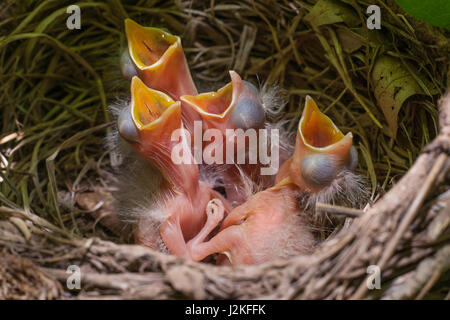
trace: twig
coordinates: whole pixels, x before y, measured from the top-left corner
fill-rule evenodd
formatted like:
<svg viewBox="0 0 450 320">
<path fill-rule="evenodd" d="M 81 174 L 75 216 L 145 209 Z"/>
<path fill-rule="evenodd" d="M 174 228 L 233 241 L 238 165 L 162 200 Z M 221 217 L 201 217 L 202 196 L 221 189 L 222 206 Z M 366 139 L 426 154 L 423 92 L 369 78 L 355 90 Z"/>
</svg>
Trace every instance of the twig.
<svg viewBox="0 0 450 320">
<path fill-rule="evenodd" d="M 442 270 L 437 268 L 429 280 L 426 284 L 422 289 L 416 298 L 416 300 L 422 300 L 423 298 L 433 286 L 439 278 L 442 273 Z"/>
<path fill-rule="evenodd" d="M 432 186 L 438 174 L 439 174 L 447 159 L 447 154 L 441 153 L 434 164 L 429 174 L 426 178 L 416 197 L 409 208 L 400 224 L 400 225 L 391 240 L 387 245 L 383 254 L 377 265 L 381 270 L 394 253 L 398 243 L 412 221 Z M 351 298 L 352 299 L 361 299 L 368 290 L 365 279 Z"/>
<path fill-rule="evenodd" d="M 349 217 L 356 218 L 361 216 L 364 212 L 363 210 L 334 205 L 317 202 L 316 205 L 316 211 L 318 212 L 325 211 L 328 213 L 339 215 L 343 215 Z"/>
</svg>

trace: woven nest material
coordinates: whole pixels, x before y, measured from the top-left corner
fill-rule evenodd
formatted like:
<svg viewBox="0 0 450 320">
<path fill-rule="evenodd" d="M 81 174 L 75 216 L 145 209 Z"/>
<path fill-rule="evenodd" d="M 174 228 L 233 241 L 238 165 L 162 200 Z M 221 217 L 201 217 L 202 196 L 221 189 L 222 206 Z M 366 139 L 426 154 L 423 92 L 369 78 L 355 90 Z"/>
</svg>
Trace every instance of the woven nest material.
<svg viewBox="0 0 450 320">
<path fill-rule="evenodd" d="M 362 1 L 344 1 L 360 21 L 352 24 L 340 15 L 320 26 L 307 17 L 317 1 L 248 1 L 200 3 L 163 1 L 137 5 L 131 1 L 115 1 L 114 6 L 94 1 L 82 5 L 84 32 L 70 34 L 65 27 L 66 3 L 6 2 L 0 9 L 0 77 L 4 79 L 0 96 L 2 129 L 0 137 L 0 299 L 90 299 L 171 299 L 176 298 L 219 299 L 376 299 L 449 298 L 450 237 L 450 95 L 440 99 L 447 87 L 449 48 L 448 32 L 433 28 L 406 15 L 392 1 L 379 1 L 385 25 L 372 43 L 364 26 L 366 2 Z M 109 183 L 115 179 L 115 155 L 103 148 L 105 137 L 112 125 L 105 107 L 118 98 L 127 98 L 128 83 L 119 79 L 118 56 L 124 45 L 123 20 L 127 16 L 144 24 L 167 28 L 170 32 L 181 35 L 190 66 L 200 88 L 219 87 L 227 81 L 227 70 L 234 69 L 247 79 L 278 85 L 290 94 L 285 118 L 295 121 L 299 117 L 304 96 L 310 93 L 343 131 L 353 131 L 361 158 L 358 172 L 366 177 L 372 194 L 370 207 L 357 217 L 347 218 L 311 255 L 246 267 L 221 267 L 189 261 L 129 243 L 106 230 L 98 223 L 111 208 Z M 372 77 L 374 70 L 383 74 L 376 62 L 383 56 L 396 61 L 414 74 L 419 85 L 400 105 L 401 110 L 387 114 L 379 88 Z M 81 290 L 67 288 L 67 267 L 81 266 Z M 96 195 L 88 213 L 76 204 L 76 197 L 89 192 Z M 381 288 L 369 289 L 370 279 L 374 266 L 381 271 Z"/>
</svg>

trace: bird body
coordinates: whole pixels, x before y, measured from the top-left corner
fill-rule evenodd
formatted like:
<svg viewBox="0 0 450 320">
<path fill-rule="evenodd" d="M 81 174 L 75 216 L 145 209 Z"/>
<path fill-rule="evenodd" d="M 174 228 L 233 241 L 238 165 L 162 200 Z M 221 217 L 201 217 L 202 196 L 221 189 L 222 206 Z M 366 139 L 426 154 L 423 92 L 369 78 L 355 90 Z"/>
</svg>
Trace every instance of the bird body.
<svg viewBox="0 0 450 320">
<path fill-rule="evenodd" d="M 186 243 L 200 232 L 206 221 L 206 206 L 211 199 L 222 199 L 226 204 L 226 200 L 219 194 L 210 188 L 207 184 L 200 182 L 197 189 L 188 194 L 176 192 L 164 197 L 159 208 L 156 210 L 161 210 L 165 211 L 166 219 L 156 228 L 145 218 L 138 222 L 135 231 L 135 239 L 137 243 L 156 249 L 162 242 L 169 252 L 177 256 L 184 257 L 188 257 L 187 252 Z"/>
<path fill-rule="evenodd" d="M 129 49 L 128 56 L 122 59 L 127 65 L 122 67 L 125 76 L 131 76 L 131 103 L 121 111 L 118 120 L 118 132 L 141 157 L 153 165 L 163 178 L 157 193 L 149 206 L 142 208 L 144 213 L 135 224 L 134 232 L 137 243 L 196 261 L 218 254 L 217 264 L 258 264 L 277 258 L 286 258 L 311 252 L 315 245 L 310 218 L 298 200 L 303 197 L 316 200 L 323 193 L 330 199 L 340 190 L 347 190 L 347 185 L 354 180 L 342 178 L 356 166 L 357 156 L 351 133 L 344 136 L 328 117 L 321 113 L 314 101 L 308 95 L 304 110 L 298 126 L 295 147 L 290 158 L 286 153 L 287 147 L 276 157 L 284 161 L 278 173 L 266 176 L 259 174 L 262 162 L 239 164 L 239 153 L 248 159 L 261 148 L 261 136 L 256 134 L 256 149 L 251 147 L 251 139 L 244 131 L 266 128 L 273 125 L 267 122 L 263 98 L 256 87 L 244 80 L 234 71 L 230 71 L 231 82 L 217 91 L 198 94 L 189 71 L 179 38 L 155 28 L 145 28 L 128 19 L 125 23 Z M 194 122 L 200 120 L 206 130 L 215 130 L 220 133 L 220 141 L 203 142 L 202 147 L 209 147 L 218 142 L 226 159 L 233 163 L 210 163 L 199 165 L 194 161 L 195 147 L 188 136 L 196 135 Z M 227 129 L 244 132 L 244 145 L 232 140 L 233 151 L 231 155 L 226 147 L 230 138 L 226 133 Z M 173 154 L 181 146 L 183 162 L 174 161 Z M 217 186 L 225 186 L 225 192 L 219 192 Z M 174 140 L 174 132 L 178 132 L 178 141 Z M 206 131 L 201 130 L 202 138 Z"/>
<path fill-rule="evenodd" d="M 221 202 L 217 201 L 207 204 L 215 208 L 207 208 L 207 219 L 203 230 L 187 244 L 191 259 L 198 261 L 214 253 L 223 254 L 217 261 L 221 264 L 230 263 L 234 265 L 263 263 L 276 258 L 285 258 L 308 253 L 313 249 L 315 243 L 308 217 L 300 206 L 299 198 L 309 194 L 316 194 L 333 187 L 332 182 L 338 179 L 339 175 L 347 170 L 348 165 L 353 164 L 352 153 L 352 134 L 344 136 L 328 117 L 321 113 L 314 101 L 307 96 L 304 111 L 299 123 L 295 150 L 293 154 L 283 165 L 276 178 L 276 185 L 252 196 L 243 204 L 235 208 L 225 217 L 217 234 L 205 243 L 205 236 L 214 229 L 215 225 L 207 220 L 214 221 L 221 220 L 225 211 Z"/>
<path fill-rule="evenodd" d="M 261 166 L 259 163 L 244 163 L 239 167 L 227 165 L 230 163 L 234 164 L 238 163 L 238 155 L 242 155 L 248 159 L 258 154 L 258 148 L 252 149 L 248 146 L 259 144 L 249 142 L 248 130 L 254 130 L 254 138 L 258 139 L 258 129 L 263 128 L 265 123 L 265 116 L 260 95 L 256 87 L 241 78 L 236 72 L 230 71 L 231 82 L 216 92 L 210 92 L 197 95 L 184 95 L 180 97 L 183 105 L 194 110 L 201 116 L 207 130 L 217 130 L 222 138 L 220 151 L 223 156 L 223 163 L 219 165 L 214 164 L 222 173 L 222 183 L 225 188 L 228 201 L 234 206 L 241 204 L 245 201 L 241 176 L 241 172 L 255 180 L 258 176 L 258 172 Z M 217 141 L 205 142 L 205 149 L 208 145 L 217 144 Z M 243 139 L 243 143 L 238 143 L 239 139 Z"/>
<path fill-rule="evenodd" d="M 167 218 L 160 225 L 159 234 L 163 243 L 171 253 L 180 256 L 185 256 L 185 242 L 194 236 L 200 230 L 206 218 L 205 209 L 209 200 L 222 197 L 205 183 L 198 181 L 198 167 L 193 161 L 191 151 L 182 130 L 179 141 L 172 140 L 172 131 L 183 129 L 181 110 L 181 105 L 162 92 L 150 89 L 137 77 L 133 77 L 131 85 L 132 98 L 130 108 L 124 109 L 119 119 L 119 131 L 129 142 L 135 150 L 139 154 L 155 165 L 165 178 L 160 195 L 160 205 L 152 211 L 158 210 L 158 214 Z M 146 227 L 148 220 L 144 217 L 137 224 L 135 234 L 136 241 L 153 248 L 160 246 L 158 233 Z M 172 161 L 172 149 L 179 144 L 184 145 L 183 152 L 190 161 L 176 163 Z"/>
<path fill-rule="evenodd" d="M 199 261 L 214 253 L 222 253 L 218 260 L 218 264 L 249 265 L 258 264 L 278 258 L 287 258 L 298 255 L 310 253 L 315 243 L 313 235 L 308 227 L 308 219 L 299 206 L 298 193 L 294 185 L 283 183 L 253 195 L 243 204 L 235 208 L 225 217 L 217 234 L 208 241 L 201 237 L 197 237 L 188 242 L 188 246 L 191 259 Z M 215 215 L 223 215 L 224 210 L 221 203 L 216 204 Z M 212 219 L 209 214 L 207 219 Z"/>
</svg>

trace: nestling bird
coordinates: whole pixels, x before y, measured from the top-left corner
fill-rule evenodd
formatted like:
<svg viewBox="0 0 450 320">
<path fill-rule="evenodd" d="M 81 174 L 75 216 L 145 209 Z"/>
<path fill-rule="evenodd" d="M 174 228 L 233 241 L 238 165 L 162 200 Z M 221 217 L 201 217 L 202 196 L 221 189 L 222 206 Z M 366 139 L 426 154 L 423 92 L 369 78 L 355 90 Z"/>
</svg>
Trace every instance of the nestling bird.
<svg viewBox="0 0 450 320">
<path fill-rule="evenodd" d="M 128 18 L 125 23 L 128 46 L 121 59 L 121 67 L 123 75 L 132 79 L 131 88 L 132 101 L 129 106 L 122 107 L 118 116 L 118 130 L 121 136 L 132 145 L 137 154 L 130 166 L 146 170 L 139 175 L 132 175 L 143 200 L 135 199 L 135 208 L 129 205 L 122 206 L 121 215 L 123 219 L 129 213 L 134 216 L 135 238 L 137 242 L 158 250 L 167 251 L 183 257 L 185 250 L 177 247 L 171 239 L 189 239 L 194 236 L 204 223 L 206 216 L 201 207 L 205 207 L 211 196 L 222 197 L 204 183 L 198 181 L 198 165 L 175 165 L 170 158 L 174 143 L 170 140 L 173 129 L 192 128 L 194 120 L 201 120 L 200 116 L 190 108 L 181 112 L 181 104 L 178 100 L 181 95 L 186 94 L 196 95 L 197 91 L 191 77 L 179 38 L 156 28 L 143 27 Z M 132 186 L 134 181 L 129 181 L 128 174 L 124 174 L 125 180 L 121 187 L 127 189 Z M 145 166 L 144 158 L 156 167 L 157 171 Z M 122 196 L 120 205 L 128 201 Z M 162 183 L 159 178 L 158 174 L 162 175 Z M 149 188 L 154 183 L 157 187 Z M 142 181 L 145 177 L 148 181 Z"/>
<path fill-rule="evenodd" d="M 198 261 L 219 253 L 218 264 L 257 264 L 276 258 L 285 258 L 310 252 L 314 247 L 315 241 L 311 226 L 311 216 L 305 212 L 318 198 L 329 202 L 337 195 L 359 193 L 361 188 L 357 176 L 351 173 L 358 161 L 351 133 L 344 136 L 328 117 L 321 113 L 314 101 L 308 96 L 298 127 L 295 147 L 290 157 L 285 153 L 289 148 L 283 148 L 279 158 L 285 161 L 276 175 L 261 177 L 258 170 L 262 164 L 236 164 L 236 156 L 241 151 L 248 159 L 254 150 L 245 142 L 243 151 L 234 139 L 232 156 L 225 147 L 228 143 L 227 130 L 255 130 L 271 126 L 266 116 L 267 102 L 255 86 L 244 80 L 234 71 L 230 71 L 231 82 L 217 91 L 198 94 L 186 62 L 179 38 L 156 28 L 145 28 L 129 19 L 125 20 L 128 48 L 121 60 L 123 74 L 131 79 L 131 103 L 120 110 L 118 118 L 118 132 L 132 147 L 140 162 L 148 162 L 157 169 L 139 169 L 143 174 L 134 172 L 135 185 L 139 187 L 158 183 L 151 196 L 144 186 L 139 196 L 144 199 L 152 199 L 136 209 L 140 213 L 134 227 L 136 243 Z M 206 129 L 214 129 L 225 137 L 221 143 L 223 155 L 234 164 L 197 164 L 194 160 L 195 148 L 188 136 L 195 135 L 195 121 L 202 123 L 202 138 Z M 173 150 L 182 143 L 184 162 L 174 163 L 172 156 Z M 247 184 L 256 184 L 261 191 L 251 195 L 245 192 Z M 155 170 L 162 178 L 154 180 L 144 173 Z M 172 140 L 172 133 L 184 128 L 177 141 Z M 224 194 L 217 191 L 219 184 L 225 187 Z M 288 141 L 280 141 L 279 145 L 286 145 Z M 207 146 L 218 141 L 205 142 Z M 251 138 L 244 136 L 247 142 Z"/>
<path fill-rule="evenodd" d="M 236 72 L 230 70 L 231 82 L 216 92 L 203 93 L 198 95 L 182 49 L 180 38 L 163 31 L 157 28 L 143 27 L 130 19 L 125 19 L 125 28 L 128 41 L 128 49 L 122 57 L 122 71 L 127 78 L 136 75 L 149 87 L 167 94 L 176 101 L 181 100 L 184 127 L 193 135 L 194 121 L 203 121 L 206 129 L 218 128 L 224 135 L 226 129 L 256 129 L 263 128 L 265 123 L 265 115 L 260 94 L 255 86 L 249 82 L 243 81 Z M 235 160 L 233 165 L 226 165 L 219 169 L 223 174 L 222 184 L 226 187 L 228 200 L 235 205 L 244 202 L 241 179 L 238 177 L 241 169 L 248 175 L 254 179 L 261 179 L 256 172 L 260 166 L 249 164 L 237 168 Z M 224 148 L 226 144 L 224 140 Z"/>
<path fill-rule="evenodd" d="M 250 153 L 258 153 L 258 148 L 250 149 L 249 137 L 244 136 L 245 132 L 250 129 L 255 130 L 255 139 L 258 139 L 258 129 L 264 128 L 266 120 L 262 100 L 258 89 L 251 83 L 242 79 L 235 71 L 230 71 L 231 82 L 222 88 L 215 92 L 204 93 L 197 95 L 184 95 L 180 97 L 182 104 L 186 106 L 186 109 L 192 108 L 200 115 L 203 120 L 205 125 L 205 129 L 212 129 L 219 130 L 223 139 L 221 152 L 226 161 L 221 164 L 212 164 L 221 172 L 222 182 L 229 202 L 234 206 L 241 204 L 245 201 L 245 194 L 243 191 L 242 179 L 241 175 L 244 174 L 252 179 L 256 181 L 259 177 L 259 173 L 260 163 L 251 164 L 245 161 L 250 158 Z M 237 154 L 245 154 L 243 164 L 239 164 Z M 245 139 L 245 143 L 241 145 L 236 142 L 241 138 Z M 233 135 L 227 135 L 227 130 L 233 130 Z M 232 145 L 232 150 L 226 147 Z M 251 142 L 257 145 L 256 141 Z M 216 140 L 211 143 L 217 143 Z"/>
<path fill-rule="evenodd" d="M 167 248 L 173 254 L 184 257 L 186 250 L 182 245 L 197 234 L 205 222 L 206 216 L 205 212 L 208 201 L 214 198 L 222 199 L 226 206 L 226 200 L 209 186 L 198 179 L 198 166 L 192 162 L 176 164 L 171 159 L 172 148 L 178 143 L 171 140 L 172 131 L 183 128 L 181 117 L 181 103 L 173 100 L 167 95 L 159 91 L 150 89 L 137 77 L 133 77 L 131 85 L 131 103 L 129 108 L 124 108 L 118 120 L 119 132 L 133 147 L 137 152 L 156 166 L 160 171 L 165 179 L 165 183 L 159 195 L 160 203 L 157 211 L 166 217 L 160 228 L 159 233 L 147 228 L 145 219 L 138 222 L 136 227 L 135 238 L 137 242 L 155 248 L 159 235 Z M 190 147 L 186 145 L 187 156 L 191 158 Z M 185 137 L 181 136 L 181 143 L 187 144 Z"/>
<path fill-rule="evenodd" d="M 171 151 L 174 145 L 170 140 L 170 135 L 175 129 L 186 128 L 193 134 L 193 121 L 202 121 L 195 103 L 202 101 L 200 108 L 211 111 L 207 114 L 220 117 L 220 113 L 226 113 L 225 121 L 215 121 L 216 126 L 221 122 L 224 130 L 228 120 L 228 128 L 242 127 L 246 128 L 252 125 L 251 121 L 256 122 L 255 127 L 264 126 L 264 113 L 255 87 L 232 72 L 233 82 L 218 91 L 222 94 L 221 98 L 208 101 L 207 97 L 216 95 L 215 93 L 198 95 L 189 72 L 179 38 L 155 28 L 145 28 L 127 18 L 125 24 L 128 41 L 128 49 L 122 57 L 122 70 L 125 76 L 133 77 L 131 86 L 132 100 L 129 108 L 123 108 L 118 119 L 118 127 L 120 135 L 133 145 L 134 149 L 157 167 L 170 186 L 161 188 L 158 198 L 152 209 L 148 208 L 147 212 L 163 221 L 161 225 L 155 227 L 153 219 L 151 223 L 144 218 L 139 219 L 136 229 L 136 238 L 138 242 L 154 248 L 160 246 L 157 241 L 160 235 L 165 245 L 172 254 L 183 255 L 182 251 L 171 245 L 171 239 L 188 240 L 197 229 L 201 227 L 205 219 L 205 204 L 199 195 L 207 199 L 212 194 L 222 197 L 204 183 L 198 181 L 198 167 L 194 165 L 174 165 L 170 160 Z M 176 197 L 166 195 L 166 190 L 177 191 Z M 253 111 L 258 111 L 258 118 L 252 115 Z M 155 89 L 150 89 L 144 85 L 146 84 Z M 232 185 L 225 179 L 226 185 Z M 179 97 L 182 103 L 176 101 Z"/>
<path fill-rule="evenodd" d="M 357 160 L 352 150 L 353 138 L 351 132 L 344 136 L 329 118 L 320 111 L 314 101 L 308 95 L 304 110 L 298 126 L 297 139 L 294 153 L 283 166 L 277 176 L 276 185 L 252 196 L 242 205 L 234 209 L 225 217 L 217 234 L 205 243 L 206 236 L 216 227 L 215 222 L 220 221 L 225 215 L 225 209 L 220 200 L 214 200 L 208 204 L 207 212 L 208 218 L 203 229 L 187 245 L 191 259 L 198 261 L 214 253 L 223 254 L 218 260 L 218 264 L 258 264 L 278 258 L 286 258 L 311 252 L 315 243 L 313 235 L 309 227 L 311 222 L 299 204 L 298 198 L 335 189 L 337 185 L 344 188 L 354 188 L 354 185 L 346 185 L 348 181 L 342 178 L 342 174 L 346 175 L 356 166 Z"/>
</svg>

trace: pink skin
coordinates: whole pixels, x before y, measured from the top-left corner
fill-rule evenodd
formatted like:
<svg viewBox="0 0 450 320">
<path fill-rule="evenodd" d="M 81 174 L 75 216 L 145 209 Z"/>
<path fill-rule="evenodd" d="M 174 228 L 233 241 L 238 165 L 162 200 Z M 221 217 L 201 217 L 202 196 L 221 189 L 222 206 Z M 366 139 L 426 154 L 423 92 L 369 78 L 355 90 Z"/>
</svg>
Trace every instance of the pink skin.
<svg viewBox="0 0 450 320">
<path fill-rule="evenodd" d="M 227 206 L 227 200 L 223 198 L 220 194 L 213 190 L 206 184 L 198 181 L 198 170 L 196 165 L 187 165 L 185 164 L 175 165 L 171 163 L 164 169 L 164 174 L 171 183 L 171 186 L 167 186 L 170 195 L 166 201 L 164 206 L 169 214 L 169 218 L 163 222 L 159 230 L 161 238 L 168 249 L 172 254 L 182 257 L 187 257 L 186 241 L 190 239 L 199 233 L 205 223 L 206 218 L 205 211 L 207 204 L 211 199 L 221 199 L 225 205 L 227 211 L 231 209 Z M 154 243 L 155 237 L 153 236 L 148 237 L 147 235 L 136 232 L 136 240 L 141 243 L 150 247 L 155 247 Z M 182 184 L 177 182 L 175 177 L 183 176 Z"/>
<path fill-rule="evenodd" d="M 159 229 L 149 228 L 146 220 L 140 221 L 136 227 L 134 235 L 136 243 L 141 244 L 156 250 L 160 249 L 158 245 L 161 239 L 171 254 L 181 257 L 190 258 L 187 250 L 186 243 L 200 232 L 205 229 L 206 216 L 205 212 L 208 202 L 212 199 L 220 199 L 224 205 L 225 211 L 229 212 L 232 208 L 227 205 L 227 200 L 204 183 L 200 182 L 197 189 L 187 193 L 181 193 L 168 190 L 171 194 L 165 202 L 163 206 L 165 210 L 169 213 L 169 217 L 162 223 Z"/>
<path fill-rule="evenodd" d="M 163 115 L 159 107 L 141 106 L 140 113 L 150 112 L 144 117 L 155 121 L 154 114 L 161 118 L 152 129 L 141 129 L 137 140 L 132 143 L 135 150 L 157 166 L 167 180 L 166 190 L 168 195 L 164 205 L 169 214 L 169 218 L 163 222 L 159 230 L 146 228 L 144 220 L 136 228 L 136 242 L 155 248 L 160 238 L 172 254 L 199 261 L 215 253 L 221 253 L 218 263 L 223 264 L 230 263 L 234 265 L 247 264 L 258 264 L 278 257 L 283 258 L 298 254 L 308 253 L 314 245 L 312 234 L 305 226 L 307 222 L 301 213 L 297 199 L 299 192 L 309 188 L 299 173 L 302 158 L 308 155 L 303 149 L 297 150 L 281 171 L 277 178 L 277 185 L 250 197 L 245 203 L 239 180 L 239 172 L 234 169 L 226 171 L 223 178 L 227 188 L 227 197 L 234 203 L 243 203 L 231 211 L 228 201 L 208 186 L 198 181 L 198 165 L 174 164 L 171 160 L 170 155 L 174 145 L 169 138 L 174 129 L 182 127 L 181 117 L 186 128 L 192 132 L 193 121 L 200 119 L 199 113 L 209 128 L 217 128 L 224 133 L 227 128 L 235 128 L 229 119 L 229 112 L 239 99 L 256 99 L 250 87 L 245 85 L 236 73 L 230 72 L 232 79 L 232 103 L 228 96 L 210 101 L 197 94 L 178 38 L 166 34 L 162 38 L 160 30 L 142 27 L 127 19 L 126 25 L 130 54 L 140 77 L 148 86 L 166 93 L 176 100 L 181 99 L 182 105 Z M 242 166 L 244 171 L 251 176 L 255 171 L 253 166 Z M 217 234 L 205 242 L 222 220 L 224 220 Z"/>
<path fill-rule="evenodd" d="M 218 233 L 208 241 L 204 242 L 208 234 L 217 226 L 217 222 L 223 218 L 225 209 L 219 200 L 209 203 L 207 209 L 207 220 L 203 230 L 187 244 L 191 260 L 199 261 L 214 253 L 222 253 L 217 262 L 219 264 L 246 265 L 260 264 L 278 258 L 285 258 L 296 255 L 309 253 L 314 245 L 313 234 L 306 228 L 307 222 L 301 215 L 301 210 L 298 205 L 296 188 L 293 184 L 284 186 L 279 185 L 256 194 L 251 197 L 243 204 L 232 210 L 224 220 Z"/>
<path fill-rule="evenodd" d="M 170 152 L 173 145 L 163 152 L 161 148 L 154 149 L 148 145 L 143 150 L 142 145 L 139 147 L 135 145 L 135 149 L 141 154 L 145 156 L 153 163 L 158 166 L 170 185 L 166 187 L 171 194 L 165 204 L 165 209 L 169 214 L 169 218 L 161 224 L 160 235 L 165 245 L 172 254 L 182 257 L 187 257 L 186 242 L 198 233 L 202 228 L 206 220 L 205 209 L 207 204 L 211 199 L 218 198 L 222 200 L 227 207 L 227 202 L 222 196 L 212 189 L 206 184 L 198 181 L 198 167 L 194 164 L 175 164 L 171 161 Z M 138 233 L 135 238 L 139 241 L 143 241 L 147 237 Z M 147 246 L 154 247 L 154 245 L 144 242 Z M 191 163 L 193 163 L 193 158 L 191 155 Z"/>
<path fill-rule="evenodd" d="M 130 137 L 131 127 L 136 126 L 136 136 L 128 139 L 135 151 L 147 159 L 157 167 L 164 176 L 166 183 L 161 193 L 165 198 L 162 210 L 167 212 L 169 218 L 163 222 L 159 230 L 161 239 L 172 254 L 179 256 L 186 256 L 185 241 L 191 239 L 200 231 L 206 220 L 205 208 L 209 200 L 213 198 L 221 198 L 226 204 L 226 200 L 204 183 L 199 182 L 198 167 L 194 162 L 186 137 L 182 134 L 179 141 L 172 141 L 172 134 L 175 130 L 183 128 L 180 103 L 174 101 L 161 92 L 148 88 L 139 78 L 133 77 L 131 86 L 132 98 L 130 111 L 131 117 L 125 117 L 119 128 L 121 134 Z M 138 224 L 135 231 L 135 238 L 137 242 L 156 249 L 159 243 L 158 233 L 145 225 L 149 222 L 143 218 Z M 181 143 L 184 145 L 184 149 L 190 161 L 178 163 L 172 161 L 172 150 Z"/>
<path fill-rule="evenodd" d="M 273 187 L 252 195 L 246 202 L 232 210 L 223 221 L 218 233 L 208 241 L 204 242 L 208 233 L 215 228 L 215 222 L 220 221 L 223 217 L 225 209 L 220 201 L 210 202 L 207 209 L 207 220 L 203 230 L 187 244 L 191 259 L 199 261 L 212 254 L 221 253 L 217 263 L 237 265 L 248 264 L 257 264 L 270 261 L 276 258 L 284 258 L 309 253 L 314 246 L 314 239 L 311 231 L 307 228 L 308 222 L 299 205 L 298 198 L 303 192 L 315 193 L 326 187 L 325 183 L 320 186 L 311 187 L 301 176 L 311 177 L 314 171 L 307 172 L 306 167 L 302 167 L 304 159 L 314 153 L 319 153 L 325 157 L 336 160 L 328 163 L 337 171 L 349 160 L 352 143 L 352 135 L 348 133 L 345 137 L 334 125 L 329 118 L 322 114 L 311 98 L 307 97 L 307 103 L 299 124 L 296 146 L 292 156 L 283 166 L 277 176 L 277 184 Z M 312 176 L 320 180 L 324 168 L 320 168 L 318 176 Z"/>
<path fill-rule="evenodd" d="M 231 83 L 215 92 L 206 93 L 197 95 L 184 95 L 180 97 L 184 110 L 189 109 L 195 110 L 202 117 L 205 129 L 218 129 L 224 138 L 223 145 L 223 155 L 226 160 L 226 142 L 225 138 L 227 129 L 236 129 L 235 125 L 230 119 L 230 115 L 233 111 L 233 108 L 240 102 L 250 100 L 260 104 L 258 93 L 246 83 L 244 83 L 239 75 L 235 71 L 230 71 Z M 222 165 L 218 164 L 218 170 L 223 170 L 221 167 L 225 166 L 225 170 L 222 175 L 228 201 L 234 206 L 241 204 L 245 201 L 245 193 L 239 171 L 236 165 Z M 260 178 L 259 172 L 260 164 L 239 164 L 240 169 L 254 181 Z M 237 164 L 237 154 L 243 150 L 237 150 L 237 145 L 236 143 L 233 162 Z M 245 145 L 248 147 L 248 138 L 247 136 Z M 204 148 L 210 143 L 205 143 Z M 258 128 L 253 128 L 257 131 Z"/>
<path fill-rule="evenodd" d="M 199 212 L 205 213 L 205 209 L 197 209 L 205 207 L 208 212 L 208 202 L 220 199 L 226 203 L 225 199 L 204 184 L 201 184 L 200 188 L 203 192 L 197 193 L 195 201 L 182 194 L 176 197 L 167 204 L 167 210 L 172 212 L 171 216 L 163 223 L 160 229 L 161 237 L 170 252 L 175 255 L 181 257 L 190 258 L 186 243 L 196 235 L 201 234 L 206 238 L 213 230 L 220 221 L 208 219 L 207 221 L 205 214 L 201 215 L 202 221 L 196 221 L 199 216 Z M 214 224 L 213 228 L 209 227 Z M 196 203 L 195 207 L 192 203 Z M 226 210 L 223 206 L 223 210 Z"/>
</svg>

